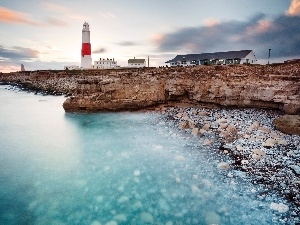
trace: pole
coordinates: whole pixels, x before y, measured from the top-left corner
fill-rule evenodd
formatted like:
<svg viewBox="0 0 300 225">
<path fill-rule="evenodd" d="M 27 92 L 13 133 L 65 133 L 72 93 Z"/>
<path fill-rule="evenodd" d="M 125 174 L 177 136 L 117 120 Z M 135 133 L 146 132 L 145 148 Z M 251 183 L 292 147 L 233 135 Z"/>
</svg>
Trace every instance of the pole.
<svg viewBox="0 0 300 225">
<path fill-rule="evenodd" d="M 269 65 L 270 55 L 271 49 L 269 49 L 268 62 Z"/>
</svg>

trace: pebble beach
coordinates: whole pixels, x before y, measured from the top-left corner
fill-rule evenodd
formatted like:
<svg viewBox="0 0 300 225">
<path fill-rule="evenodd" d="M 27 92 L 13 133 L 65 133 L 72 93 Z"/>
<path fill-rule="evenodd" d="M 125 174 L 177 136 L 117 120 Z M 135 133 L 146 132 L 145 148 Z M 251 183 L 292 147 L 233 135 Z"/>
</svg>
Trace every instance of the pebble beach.
<svg viewBox="0 0 300 225">
<path fill-rule="evenodd" d="M 219 154 L 217 169 L 231 180 L 238 176 L 249 180 L 258 187 L 252 192 L 256 192 L 258 199 L 272 198 L 272 195 L 280 195 L 287 201 L 279 203 L 275 202 L 271 203 L 269 207 L 279 213 L 287 213 L 288 217 L 284 218 L 287 224 L 298 224 L 300 221 L 299 217 L 300 211 L 300 195 L 299 191 L 300 185 L 300 135 L 288 135 L 276 130 L 271 120 L 283 116 L 281 112 L 272 110 L 254 109 L 195 108 L 189 107 L 162 107 L 156 110 L 162 111 L 163 119 L 168 125 L 178 130 L 187 138 L 192 138 L 197 139 L 199 143 L 210 148 Z"/>
</svg>

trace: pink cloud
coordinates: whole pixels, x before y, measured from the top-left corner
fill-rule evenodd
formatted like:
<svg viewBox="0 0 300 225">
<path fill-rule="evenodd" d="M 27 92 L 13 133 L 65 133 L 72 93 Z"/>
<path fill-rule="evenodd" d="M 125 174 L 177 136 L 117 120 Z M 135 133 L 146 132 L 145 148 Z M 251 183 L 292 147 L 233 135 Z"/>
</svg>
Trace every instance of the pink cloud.
<svg viewBox="0 0 300 225">
<path fill-rule="evenodd" d="M 28 15 L 24 13 L 12 10 L 9 9 L 4 7 L 0 7 L 0 22 L 9 23 L 19 23 L 24 24 L 39 25 L 39 24 L 35 22 L 31 19 L 30 19 Z"/>
<path fill-rule="evenodd" d="M 48 10 L 58 12 L 63 12 L 65 13 L 70 11 L 70 9 L 68 8 L 57 4 L 45 2 L 44 4 L 43 2 L 43 6 Z"/>
<path fill-rule="evenodd" d="M 247 34 L 251 35 L 262 34 L 260 33 L 265 33 L 275 28 L 275 26 L 272 21 L 266 20 L 260 20 L 258 21 L 257 22 L 257 23 L 247 28 Z"/>
<path fill-rule="evenodd" d="M 289 8 L 287 12 L 286 13 L 287 15 L 294 16 L 300 16 L 300 0 L 292 0 Z"/>
<path fill-rule="evenodd" d="M 207 27 L 211 27 L 215 26 L 219 24 L 219 21 L 217 19 L 213 18 L 206 18 L 204 21 L 204 25 Z"/>
</svg>

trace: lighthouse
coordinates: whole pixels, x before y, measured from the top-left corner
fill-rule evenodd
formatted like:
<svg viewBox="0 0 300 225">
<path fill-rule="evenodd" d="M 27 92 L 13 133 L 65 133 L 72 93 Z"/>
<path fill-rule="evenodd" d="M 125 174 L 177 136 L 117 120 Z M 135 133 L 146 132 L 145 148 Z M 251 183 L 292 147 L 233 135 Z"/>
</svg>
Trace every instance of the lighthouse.
<svg viewBox="0 0 300 225">
<path fill-rule="evenodd" d="M 81 68 L 84 69 L 90 69 L 92 65 L 91 51 L 90 36 L 89 24 L 85 22 L 83 25 L 82 34 L 82 41 L 81 58 Z"/>
</svg>

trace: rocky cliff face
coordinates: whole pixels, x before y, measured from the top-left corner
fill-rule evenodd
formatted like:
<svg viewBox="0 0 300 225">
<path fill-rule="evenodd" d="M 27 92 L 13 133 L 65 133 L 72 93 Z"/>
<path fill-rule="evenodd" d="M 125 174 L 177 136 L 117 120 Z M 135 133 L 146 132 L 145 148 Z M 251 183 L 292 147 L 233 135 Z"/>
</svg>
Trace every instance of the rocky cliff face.
<svg viewBox="0 0 300 225">
<path fill-rule="evenodd" d="M 59 92 L 72 94 L 72 97 L 68 98 L 63 105 L 65 111 L 97 111 L 134 110 L 164 103 L 182 102 L 196 105 L 211 104 L 223 106 L 250 107 L 281 109 L 290 114 L 300 114 L 300 63 L 296 64 L 284 64 L 268 66 L 264 66 L 260 65 L 256 66 L 245 65 L 229 66 L 204 66 L 181 68 L 154 68 L 117 70 L 85 71 L 64 71 L 56 72 L 52 71 L 2 74 L 0 74 L 0 81 L 5 82 L 16 82 L 40 89 L 45 90 L 50 89 Z"/>
</svg>

